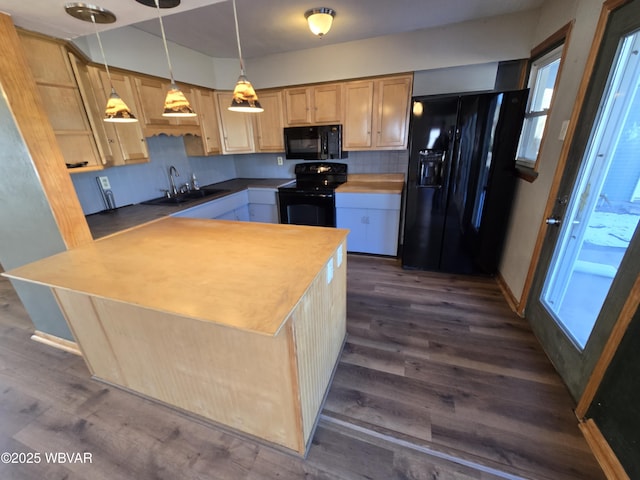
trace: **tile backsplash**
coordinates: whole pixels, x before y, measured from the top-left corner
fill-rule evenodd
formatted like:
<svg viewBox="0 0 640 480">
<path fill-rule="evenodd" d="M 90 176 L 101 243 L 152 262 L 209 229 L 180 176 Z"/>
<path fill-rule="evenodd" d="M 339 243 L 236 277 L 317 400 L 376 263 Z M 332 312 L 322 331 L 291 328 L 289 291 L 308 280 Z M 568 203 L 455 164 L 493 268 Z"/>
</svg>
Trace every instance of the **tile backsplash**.
<svg viewBox="0 0 640 480">
<path fill-rule="evenodd" d="M 188 157 L 185 152 L 182 138 L 163 135 L 146 138 L 150 156 L 150 162 L 141 164 L 108 168 L 100 171 L 72 174 L 71 177 L 84 212 L 90 214 L 104 210 L 105 206 L 96 181 L 97 176 L 108 176 L 117 207 L 129 205 L 160 196 L 169 188 L 168 170 L 171 165 L 175 166 L 180 175 L 175 181 L 178 186 L 190 180 L 191 174 L 195 173 L 200 184 L 204 185 L 236 178 L 294 178 L 294 165 L 300 160 L 284 160 L 283 165 L 278 165 L 277 158 L 284 153 L 225 155 L 203 157 Z M 348 164 L 349 173 L 406 173 L 408 162 L 408 151 L 393 151 L 349 152 L 349 157 L 340 161 Z"/>
</svg>

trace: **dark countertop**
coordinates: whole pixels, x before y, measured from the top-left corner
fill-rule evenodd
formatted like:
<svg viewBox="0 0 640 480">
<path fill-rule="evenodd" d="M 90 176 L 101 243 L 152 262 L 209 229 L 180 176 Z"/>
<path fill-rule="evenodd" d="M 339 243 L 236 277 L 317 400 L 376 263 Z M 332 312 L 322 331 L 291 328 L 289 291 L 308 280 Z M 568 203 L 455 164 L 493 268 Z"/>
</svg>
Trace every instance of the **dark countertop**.
<svg viewBox="0 0 640 480">
<path fill-rule="evenodd" d="M 211 201 L 252 187 L 263 188 L 277 188 L 295 179 L 281 179 L 269 178 L 265 179 L 239 178 L 210 185 L 216 188 L 227 190 L 221 194 L 207 197 L 189 202 L 173 205 L 148 205 L 138 204 L 120 207 L 113 211 L 108 211 L 87 215 L 86 219 L 94 239 L 100 238 L 144 223 L 162 218 L 200 203 Z"/>
</svg>

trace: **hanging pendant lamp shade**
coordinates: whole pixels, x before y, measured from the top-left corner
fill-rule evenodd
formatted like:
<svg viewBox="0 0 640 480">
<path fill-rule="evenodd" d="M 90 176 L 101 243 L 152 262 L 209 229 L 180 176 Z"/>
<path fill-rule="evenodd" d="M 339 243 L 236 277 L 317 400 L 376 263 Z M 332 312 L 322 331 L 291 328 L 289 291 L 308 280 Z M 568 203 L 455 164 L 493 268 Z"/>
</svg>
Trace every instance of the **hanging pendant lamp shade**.
<svg viewBox="0 0 640 480">
<path fill-rule="evenodd" d="M 247 78 L 245 73 L 241 50 L 238 24 L 237 17 L 236 2 L 233 0 L 233 6 L 236 34 L 240 67 L 240 75 L 233 92 L 233 96 L 231 104 L 227 109 L 231 111 L 250 113 L 264 111 L 259 102 L 258 97 L 251 83 Z"/>
<path fill-rule="evenodd" d="M 163 114 L 161 115 L 168 117 L 191 117 L 196 116 L 196 114 L 189 103 L 183 92 L 173 83 L 172 84 L 165 98 Z"/>
<path fill-rule="evenodd" d="M 97 6 L 80 3 L 67 3 L 64 8 L 67 13 L 75 18 L 93 23 L 95 32 L 105 68 L 110 85 L 111 93 L 108 99 L 103 120 L 107 122 L 122 123 L 137 122 L 136 118 L 129 108 L 116 92 L 112 82 L 110 73 L 100 36 L 96 26 L 97 23 L 111 23 L 115 22 L 116 18 L 114 14 L 108 10 Z"/>
<path fill-rule="evenodd" d="M 245 75 L 241 75 L 239 77 L 233 93 L 232 103 L 228 109 L 232 111 L 243 112 L 260 112 L 264 111 L 259 102 L 258 97 L 252 85 Z"/>
<path fill-rule="evenodd" d="M 159 22 L 170 75 L 171 83 L 170 87 L 165 98 L 162 116 L 169 117 L 194 117 L 197 115 L 184 94 L 177 86 L 174 79 L 173 71 L 170 59 L 166 37 L 160 9 L 161 8 L 159 0 L 155 0 L 155 5 L 157 9 Z M 148 4 L 148 2 L 137 0 L 139 3 Z"/>
<path fill-rule="evenodd" d="M 109 96 L 105 110 L 104 122 L 108 122 L 129 123 L 138 121 L 125 103 L 116 92 L 113 87 Z"/>
</svg>

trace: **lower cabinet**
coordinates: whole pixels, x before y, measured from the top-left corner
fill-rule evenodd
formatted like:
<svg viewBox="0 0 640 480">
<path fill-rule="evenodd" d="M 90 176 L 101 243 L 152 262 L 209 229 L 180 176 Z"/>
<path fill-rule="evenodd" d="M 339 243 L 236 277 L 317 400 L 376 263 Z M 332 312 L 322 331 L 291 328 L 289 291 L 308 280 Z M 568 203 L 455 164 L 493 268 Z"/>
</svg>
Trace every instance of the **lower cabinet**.
<svg viewBox="0 0 640 480">
<path fill-rule="evenodd" d="M 249 188 L 248 193 L 250 221 L 265 223 L 278 223 L 279 221 L 277 205 L 277 190 L 269 188 Z"/>
<path fill-rule="evenodd" d="M 276 202 L 276 190 L 267 188 L 249 188 L 190 208 L 174 214 L 171 216 L 191 218 L 232 220 L 237 221 L 249 221 L 267 223 L 278 223 L 278 218 Z"/>
<path fill-rule="evenodd" d="M 347 242 L 347 249 L 352 252 L 367 253 L 393 256 L 397 256 L 399 227 L 400 223 L 401 194 L 367 193 L 342 193 L 336 192 L 336 223 L 338 228 L 350 229 Z"/>
</svg>

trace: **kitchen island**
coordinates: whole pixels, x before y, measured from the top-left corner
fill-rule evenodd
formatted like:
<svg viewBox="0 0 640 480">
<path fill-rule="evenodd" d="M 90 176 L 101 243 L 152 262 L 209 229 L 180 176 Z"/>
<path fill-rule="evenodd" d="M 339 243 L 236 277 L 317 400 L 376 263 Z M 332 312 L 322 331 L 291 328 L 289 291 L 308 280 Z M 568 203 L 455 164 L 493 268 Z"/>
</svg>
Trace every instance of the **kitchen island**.
<svg viewBox="0 0 640 480">
<path fill-rule="evenodd" d="M 50 286 L 55 296 L 94 377 L 303 456 L 306 451 L 346 335 L 346 230 L 312 227 L 166 217 L 4 273 L 10 278 Z"/>
</svg>

